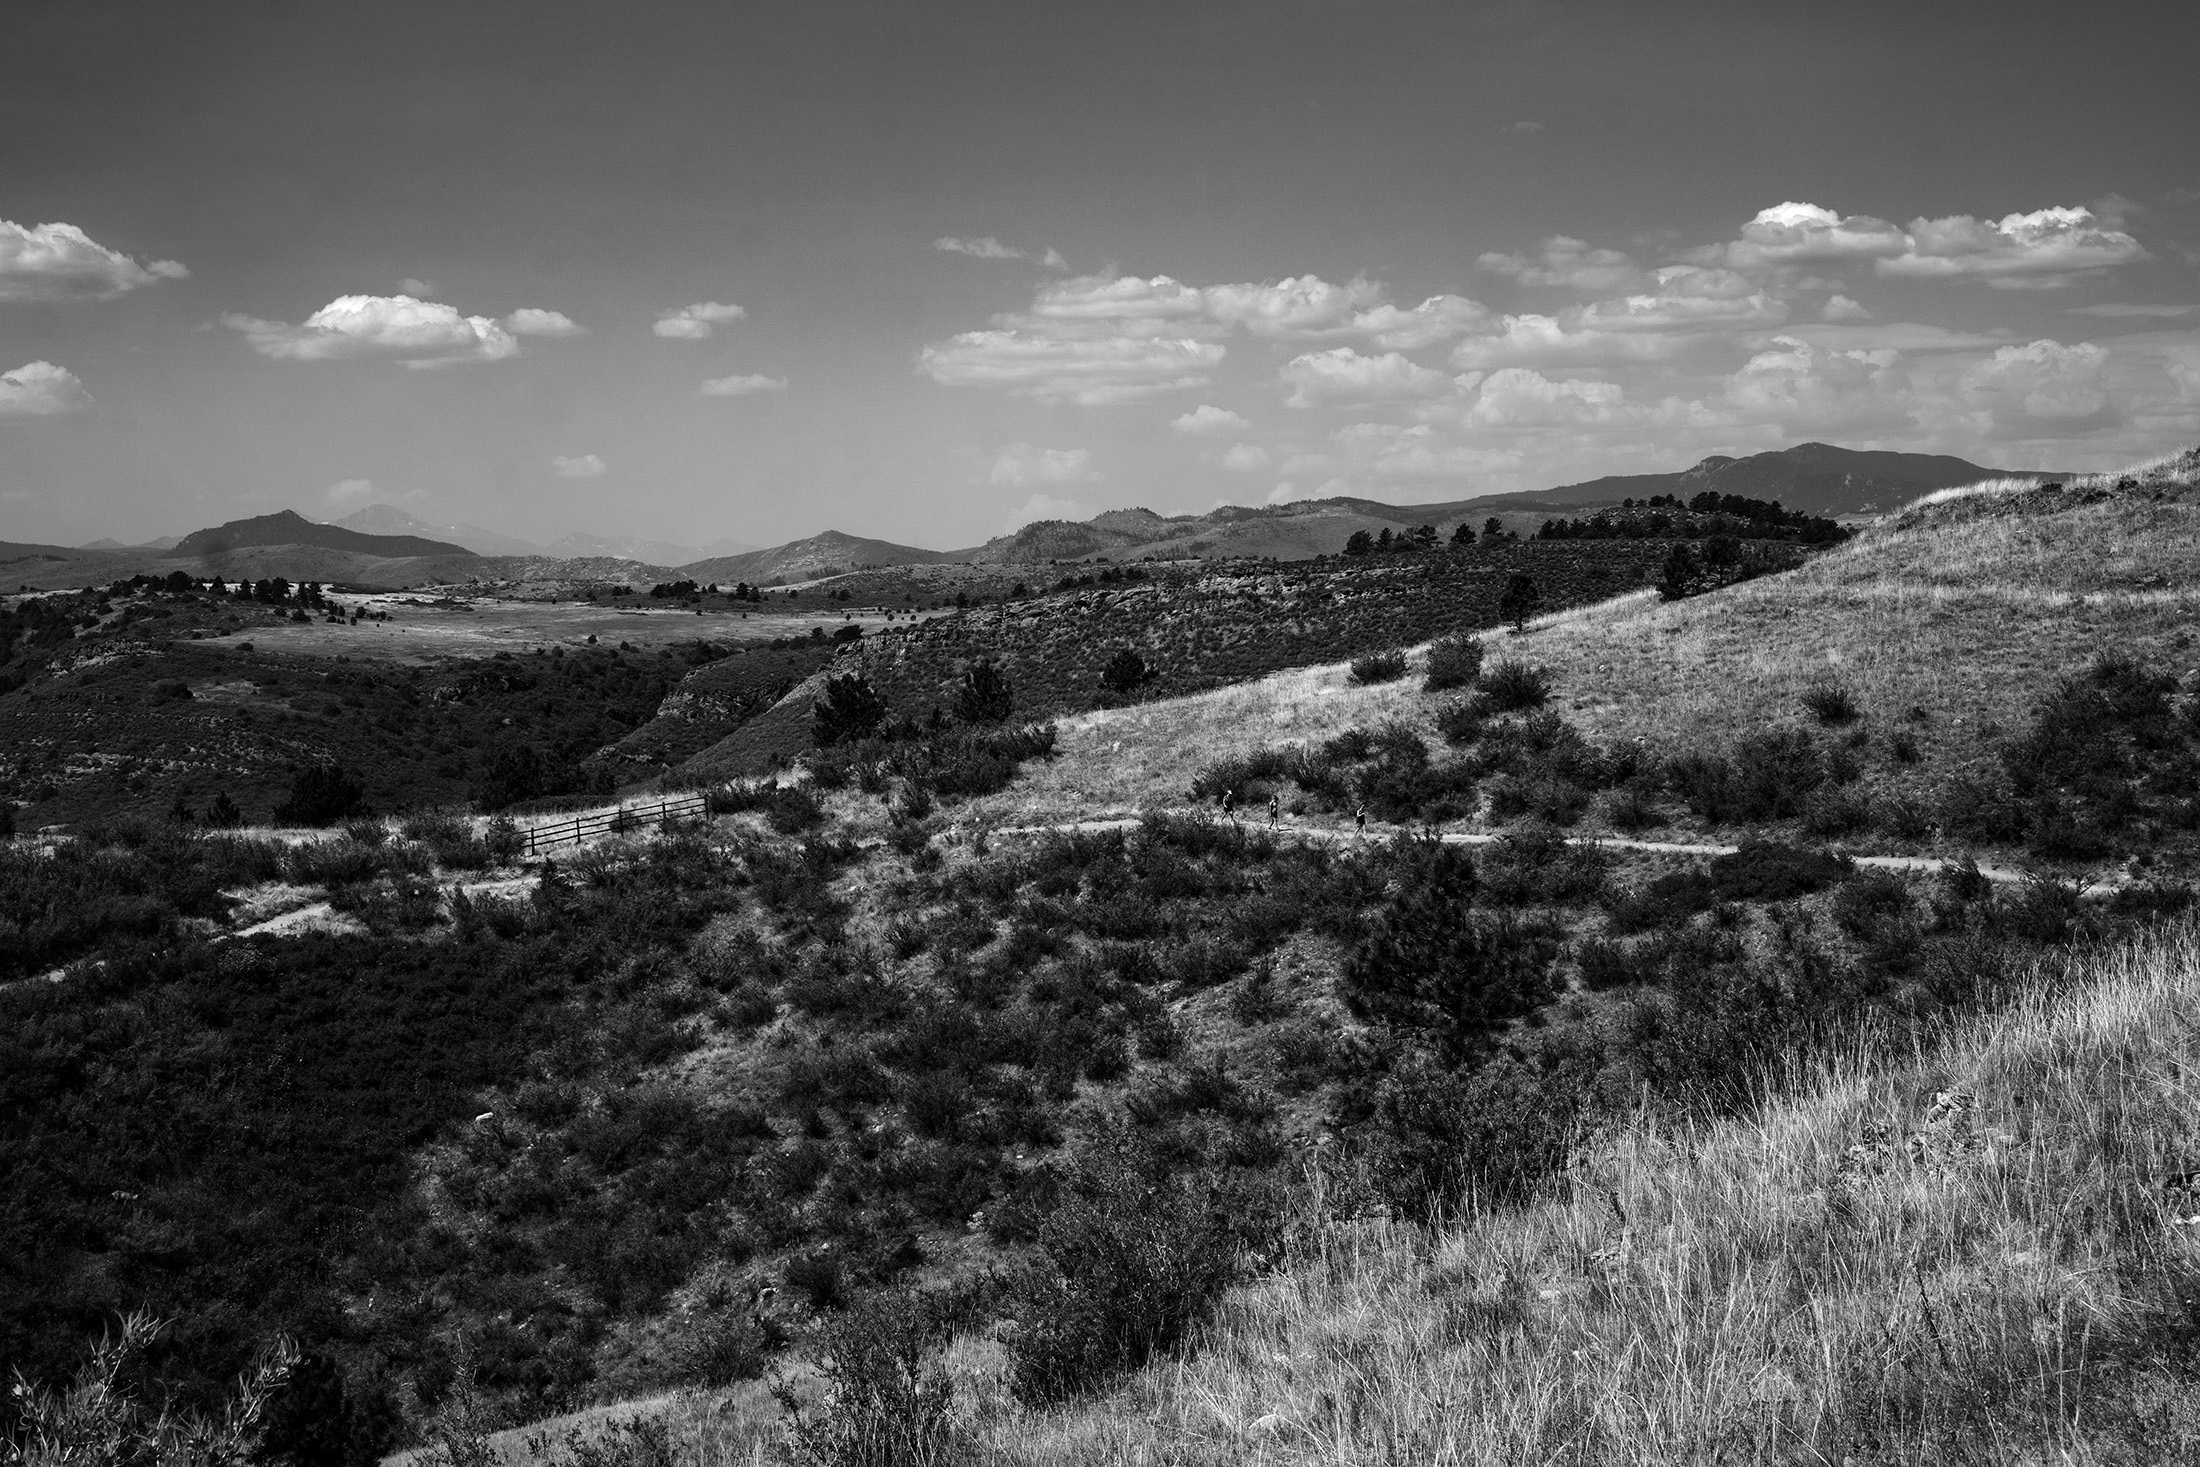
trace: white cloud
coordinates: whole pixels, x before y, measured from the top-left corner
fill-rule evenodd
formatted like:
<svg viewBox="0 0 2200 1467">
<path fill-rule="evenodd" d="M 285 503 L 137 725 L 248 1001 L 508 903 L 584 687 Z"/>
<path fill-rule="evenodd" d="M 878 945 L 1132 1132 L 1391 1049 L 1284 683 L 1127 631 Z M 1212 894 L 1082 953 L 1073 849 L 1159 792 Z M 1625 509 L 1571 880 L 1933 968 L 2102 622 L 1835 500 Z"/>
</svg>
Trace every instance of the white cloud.
<svg viewBox="0 0 2200 1467">
<path fill-rule="evenodd" d="M 1036 294 L 1030 316 L 1048 321 L 1162 322 L 1203 313 L 1203 293 L 1166 276 L 1142 277 L 1081 276 L 1043 286 Z M 1028 318 L 1010 317 L 996 324 L 1028 324 Z"/>
<path fill-rule="evenodd" d="M 1694 331 L 1778 325 L 1786 320 L 1787 304 L 1753 287 L 1745 277 L 1731 270 L 1668 266 L 1655 271 L 1656 290 L 1586 305 L 1573 319 L 1585 331 Z"/>
<path fill-rule="evenodd" d="M 437 291 L 434 282 L 416 278 L 408 277 L 398 281 L 398 288 L 401 293 L 421 298 L 425 298 L 432 295 Z"/>
<path fill-rule="evenodd" d="M 1044 402 L 1098 405 L 1127 401 L 1163 392 L 1209 385 L 1211 371 L 1226 355 L 1223 345 L 1190 338 L 1065 334 L 1041 330 L 1007 329 L 963 333 L 921 351 L 918 365 L 937 382 L 949 386 L 997 386 Z"/>
<path fill-rule="evenodd" d="M 1352 317 L 1352 330 L 1369 335 L 1375 344 L 1391 349 L 1416 350 L 1485 326 L 1492 314 L 1480 303 L 1455 294 L 1434 295 L 1410 310 L 1387 304 L 1365 310 Z"/>
<path fill-rule="evenodd" d="M 713 302 L 697 302 L 686 306 L 664 311 L 652 327 L 654 334 L 662 338 L 694 340 L 709 337 L 716 326 L 745 318 L 746 310 L 737 304 Z"/>
<path fill-rule="evenodd" d="M 1581 424 L 1609 422 L 1621 413 L 1625 391 L 1616 383 L 1591 379 L 1552 380 L 1530 369 L 1514 367 L 1495 371 L 1480 383 L 1480 389 L 1466 415 L 1473 421 L 1490 426 Z"/>
<path fill-rule="evenodd" d="M 1989 412 L 1999 433 L 2035 435 L 2045 431 L 2089 431 L 2114 420 L 2116 416 L 2104 389 L 2103 376 L 2110 352 L 2092 342 L 2068 346 L 2042 338 L 2023 345 L 2006 345 L 1964 373 L 1958 387 L 1965 399 Z"/>
<path fill-rule="evenodd" d="M 1265 449 L 1253 444 L 1241 443 L 1231 447 L 1221 458 L 1221 464 L 1226 469 L 1242 472 L 1253 472 L 1267 467 L 1272 458 Z"/>
<path fill-rule="evenodd" d="M 1958 331 L 1916 322 L 1799 324 L 1781 334 L 1805 340 L 1818 347 L 1852 351 L 1891 349 L 1911 355 L 1992 349 L 2011 342 L 2011 334 L 2005 330 L 1983 333 Z M 1749 338 L 1754 347 L 1774 338 Z"/>
<path fill-rule="evenodd" d="M 1042 449 L 1019 441 L 1002 448 L 996 456 L 988 480 L 995 485 L 1022 488 L 1043 485 L 1063 485 L 1098 481 L 1102 476 L 1092 468 L 1090 451 L 1083 449 Z"/>
<path fill-rule="evenodd" d="M 1874 313 L 1850 297 L 1840 294 L 1834 294 L 1821 306 L 1820 315 L 1823 321 L 1838 323 L 1843 322 L 1866 321 L 1872 319 Z"/>
<path fill-rule="evenodd" d="M 518 342 L 506 328 L 488 317 L 461 315 L 454 307 L 402 295 L 391 297 L 357 295 L 336 298 L 297 326 L 232 314 L 222 317 L 224 324 L 243 332 L 255 351 L 275 359 L 308 361 L 353 357 L 387 357 L 414 368 L 437 367 L 461 362 L 503 360 L 518 353 Z"/>
<path fill-rule="evenodd" d="M 1908 376 L 1895 349 L 1832 350 L 1794 336 L 1781 336 L 1726 380 L 1725 393 L 1728 402 L 1749 418 L 1776 423 L 1789 432 L 1889 430 L 1916 426 L 1917 419 Z"/>
<path fill-rule="evenodd" d="M 1431 478 L 1458 479 L 1507 471 L 1518 467 L 1522 458 L 1517 450 L 1458 443 L 1442 437 L 1428 423 L 1405 426 L 1382 423 L 1358 423 L 1340 429 L 1330 437 L 1355 472 L 1378 478 Z M 1345 491 L 1325 486 L 1316 495 Z"/>
<path fill-rule="evenodd" d="M 345 505 L 362 502 L 377 495 L 376 487 L 370 479 L 352 478 L 337 482 L 326 491 L 325 498 L 331 505 Z"/>
<path fill-rule="evenodd" d="M 1905 252 L 1909 243 L 1903 231 L 1887 221 L 1864 215 L 1846 216 L 1810 203 L 1788 202 L 1762 210 L 1740 230 L 1741 239 L 1697 253 L 1701 259 L 1725 263 L 1740 270 L 1806 264 L 1824 264 L 1883 258 Z"/>
<path fill-rule="evenodd" d="M 939 251 L 957 253 L 988 260 L 1020 260 L 1038 263 L 1049 268 L 1066 269 L 1068 264 L 1060 253 L 1052 247 L 1037 253 L 1006 245 L 994 237 L 961 238 L 943 235 L 934 241 L 934 248 Z"/>
<path fill-rule="evenodd" d="M 559 477 L 569 479 L 593 478 L 601 476 L 608 470 L 605 461 L 597 455 L 591 453 L 575 456 L 556 455 L 550 462 L 551 470 Z"/>
<path fill-rule="evenodd" d="M 1001 533 L 1011 534 L 1027 525 L 1042 521 L 1080 522 L 1091 519 L 1100 512 L 1095 506 L 1087 502 L 1035 492 L 1004 523 Z"/>
<path fill-rule="evenodd" d="M 2003 287 L 2053 288 L 2115 266 L 2149 258 L 2137 240 L 2123 231 L 2106 227 L 2087 207 L 2051 207 L 2025 214 L 2009 214 L 1994 224 L 1963 215 L 1913 221 L 1908 230 L 1908 248 L 1899 255 L 1879 259 L 1874 266 L 1883 275 L 1919 278 L 1977 277 Z"/>
<path fill-rule="evenodd" d="M 1537 133 L 1544 130 L 1545 125 L 1542 121 L 1530 120 L 1517 120 L 1505 126 L 1503 130 L 1508 133 L 1525 135 Z"/>
<path fill-rule="evenodd" d="M 1560 234 L 1546 238 L 1538 254 L 1485 252 L 1476 261 L 1483 270 L 1512 277 L 1524 285 L 1561 287 L 1590 292 L 1620 291 L 1639 288 L 1649 280 L 1647 274 L 1624 252 L 1592 247 L 1585 241 Z"/>
<path fill-rule="evenodd" d="M 79 379 L 66 369 L 44 360 L 36 360 L 0 375 L 0 415 L 49 416 L 84 410 L 92 405 L 92 399 Z"/>
<path fill-rule="evenodd" d="M 1217 434 L 1249 431 L 1252 425 L 1238 413 L 1209 404 L 1203 404 L 1196 409 L 1174 419 L 1171 425 L 1177 432 L 1189 434 Z"/>
<path fill-rule="evenodd" d="M 56 303 L 108 299 L 159 280 L 186 277 L 189 272 L 178 261 L 154 260 L 148 266 L 93 241 L 79 227 L 64 223 L 45 223 L 27 228 L 0 218 L 0 302 Z"/>
<path fill-rule="evenodd" d="M 1346 346 L 1322 352 L 1305 354 L 1290 360 L 1281 371 L 1282 380 L 1295 389 L 1286 404 L 1303 408 L 1330 401 L 1365 402 L 1388 399 L 1435 396 L 1449 389 L 1452 381 L 1444 373 L 1419 366 L 1397 351 L 1374 356 L 1365 356 Z"/>
<path fill-rule="evenodd" d="M 1354 332 L 1352 317 L 1360 310 L 1381 304 L 1383 290 L 1361 276 L 1337 285 L 1310 274 L 1265 284 L 1225 284 L 1207 288 L 1202 294 L 1206 314 L 1220 322 L 1244 325 L 1252 335 L 1273 339 L 1305 339 L 1337 336 Z"/>
<path fill-rule="evenodd" d="M 704 380 L 698 391 L 705 396 L 742 396 L 785 391 L 788 385 L 785 377 L 776 378 L 761 374 L 747 374 Z"/>
<path fill-rule="evenodd" d="M 1464 368 L 1494 368 L 1515 365 L 1601 366 L 1660 361 L 1676 356 L 1690 344 L 1691 337 L 1678 333 L 1571 329 L 1555 317 L 1528 314 L 1503 316 L 1499 332 L 1464 338 L 1450 354 L 1451 365 Z"/>
<path fill-rule="evenodd" d="M 535 308 L 520 308 L 509 314 L 504 321 L 504 327 L 514 335 L 553 338 L 573 337 L 585 334 L 585 330 L 560 311 Z"/>
</svg>

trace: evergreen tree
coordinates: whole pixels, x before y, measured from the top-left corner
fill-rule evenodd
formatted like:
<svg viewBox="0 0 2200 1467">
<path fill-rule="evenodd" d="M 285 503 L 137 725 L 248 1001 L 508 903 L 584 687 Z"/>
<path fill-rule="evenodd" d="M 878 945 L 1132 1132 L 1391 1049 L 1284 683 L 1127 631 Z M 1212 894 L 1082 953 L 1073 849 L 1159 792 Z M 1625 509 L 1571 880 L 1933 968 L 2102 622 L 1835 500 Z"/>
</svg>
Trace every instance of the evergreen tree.
<svg viewBox="0 0 2200 1467">
<path fill-rule="evenodd" d="M 957 715 L 964 723 L 1000 723 L 1007 719 L 1012 711 L 1013 699 L 1010 679 L 993 661 L 985 660 L 974 664 L 963 674 L 957 694 Z"/>
<path fill-rule="evenodd" d="M 885 703 L 871 683 L 858 672 L 828 678 L 824 686 L 824 696 L 813 703 L 813 739 L 818 747 L 828 747 L 840 742 L 857 740 L 870 735 L 886 720 L 887 712 Z"/>
<path fill-rule="evenodd" d="M 1516 572 L 1511 577 L 1499 603 L 1499 616 L 1513 626 L 1516 632 L 1524 631 L 1527 622 L 1540 607 L 1542 600 L 1540 591 L 1532 577 L 1523 572 Z"/>
</svg>

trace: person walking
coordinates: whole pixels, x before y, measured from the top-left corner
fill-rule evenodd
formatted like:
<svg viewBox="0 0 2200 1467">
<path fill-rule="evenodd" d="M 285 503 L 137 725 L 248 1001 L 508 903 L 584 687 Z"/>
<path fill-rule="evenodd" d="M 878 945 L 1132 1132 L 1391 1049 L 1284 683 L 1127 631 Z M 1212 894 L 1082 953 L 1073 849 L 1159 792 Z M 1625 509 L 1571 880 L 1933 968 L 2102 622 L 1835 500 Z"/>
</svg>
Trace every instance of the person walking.
<svg viewBox="0 0 2200 1467">
<path fill-rule="evenodd" d="M 1357 807 L 1356 814 L 1356 834 L 1363 839 L 1365 835 L 1367 818 L 1364 802 Z"/>
<path fill-rule="evenodd" d="M 1220 804 L 1222 813 L 1226 819 L 1234 820 L 1234 790 L 1226 789 L 1221 796 Z"/>
<path fill-rule="evenodd" d="M 1268 807 L 1268 817 L 1271 828 L 1277 826 L 1280 820 L 1280 795 L 1272 792 Z"/>
</svg>

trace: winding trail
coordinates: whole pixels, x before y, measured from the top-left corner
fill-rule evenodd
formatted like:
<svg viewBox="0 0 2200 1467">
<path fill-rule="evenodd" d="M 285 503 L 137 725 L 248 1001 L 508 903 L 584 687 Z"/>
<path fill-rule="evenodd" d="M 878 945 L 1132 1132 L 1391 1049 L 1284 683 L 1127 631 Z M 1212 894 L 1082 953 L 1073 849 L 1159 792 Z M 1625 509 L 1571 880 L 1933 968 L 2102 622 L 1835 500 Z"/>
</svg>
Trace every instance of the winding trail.
<svg viewBox="0 0 2200 1467">
<path fill-rule="evenodd" d="M 1248 832 L 1269 834 L 1279 838 L 1351 843 L 1389 839 L 1412 832 L 1400 826 L 1370 827 L 1365 833 L 1319 825 L 1270 824 L 1258 816 L 1232 821 Z M 1563 838 L 1568 846 L 1708 858 L 1734 854 L 1741 848 L 1737 845 L 1643 840 L 1614 836 L 1576 836 Z M 1143 823 L 1144 815 L 1047 824 L 995 827 L 988 832 L 991 836 L 1038 836 L 1052 833 L 1095 832 L 1136 828 Z M 1836 851 L 1861 868 L 1936 874 L 1960 866 L 1960 862 L 1934 857 L 1903 855 L 1862 855 Z M 2083 881 L 2078 891 L 2082 900 L 2103 900 L 2125 883 L 2113 876 Z M 1443 844 L 1477 846 L 1496 843 L 1502 836 L 1489 832 L 1446 831 L 1438 835 Z M 2038 874 L 2016 869 L 1981 865 L 1976 868 L 1981 876 L 1997 884 L 2017 885 Z M 1213 811 L 1183 805 L 1152 812 L 1171 816 L 1213 816 Z"/>
</svg>

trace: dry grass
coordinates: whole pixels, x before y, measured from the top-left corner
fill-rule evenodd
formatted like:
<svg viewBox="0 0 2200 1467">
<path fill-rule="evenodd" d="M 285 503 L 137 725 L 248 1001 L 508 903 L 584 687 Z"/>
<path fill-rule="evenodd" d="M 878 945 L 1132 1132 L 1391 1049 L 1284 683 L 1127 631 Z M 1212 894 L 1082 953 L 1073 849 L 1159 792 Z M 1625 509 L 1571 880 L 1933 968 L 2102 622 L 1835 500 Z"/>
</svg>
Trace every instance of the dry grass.
<svg viewBox="0 0 2200 1467">
<path fill-rule="evenodd" d="M 2135 469 L 2140 488 L 2115 490 L 2116 475 L 2072 482 L 2072 491 L 2105 490 L 2089 504 L 2078 491 L 2043 507 L 2031 481 L 2008 481 L 1929 497 L 1797 571 L 1669 605 L 1645 591 L 1536 621 L 1524 637 L 1486 633 L 1491 658 L 1523 657 L 1552 672 L 1556 706 L 1588 736 L 1603 741 L 1642 739 L 1661 753 L 1716 749 L 1770 724 L 1803 720 L 1801 696 L 1816 682 L 1837 679 L 1859 703 L 1868 744 L 1863 794 L 1928 800 L 1948 777 L 1991 762 L 1990 738 L 2018 726 L 2051 683 L 2106 650 L 2134 655 L 2182 673 L 2200 658 L 2189 633 L 2200 602 L 2200 463 L 2188 455 Z M 1200 766 L 1263 744 L 1321 740 L 1349 727 L 1401 716 L 1424 724 L 1439 696 L 1419 693 L 1418 678 L 1372 688 L 1353 687 L 1343 664 L 1296 670 L 1212 693 L 1082 716 L 1063 722 L 1062 757 L 979 810 L 998 819 L 1064 819 L 1180 802 Z M 1895 730 L 1910 733 L 1923 757 L 1916 766 L 1897 766 L 1883 752 Z"/>
<path fill-rule="evenodd" d="M 1080 1411 L 1001 1422 L 994 1441 L 1006 1461 L 1182 1463 L 2160 1462 L 2200 1460 L 2200 1393 L 2190 1392 L 2200 1240 L 2168 1207 L 2162 1180 L 2200 1160 L 2200 933 L 2189 925 L 2096 959 L 2068 991 L 1956 1029 L 1938 1049 L 1893 1064 L 1834 1063 L 1806 1076 L 1756 1117 L 1676 1132 L 1642 1121 L 1587 1149 L 1561 1197 L 1519 1211 L 1476 1216 L 1432 1236 L 1383 1222 L 1314 1226 L 1281 1272 L 1234 1295 L 1194 1357 L 1151 1368 L 1125 1390 Z"/>
</svg>

